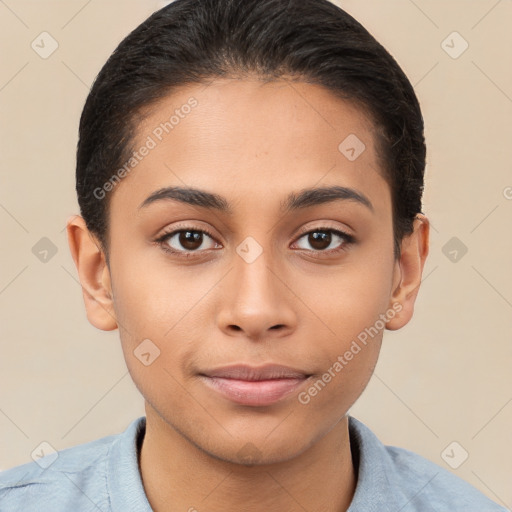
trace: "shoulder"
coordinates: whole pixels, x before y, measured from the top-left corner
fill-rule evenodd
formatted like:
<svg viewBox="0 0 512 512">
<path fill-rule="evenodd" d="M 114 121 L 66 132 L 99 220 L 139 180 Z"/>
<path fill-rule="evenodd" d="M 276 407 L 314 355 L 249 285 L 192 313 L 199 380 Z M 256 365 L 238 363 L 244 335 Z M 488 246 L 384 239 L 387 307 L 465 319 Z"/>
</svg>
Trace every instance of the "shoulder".
<svg viewBox="0 0 512 512">
<path fill-rule="evenodd" d="M 492 501 L 469 483 L 447 470 L 417 454 L 405 449 L 386 445 L 386 450 L 389 456 L 396 477 L 404 488 L 417 490 L 418 495 L 415 499 L 420 503 L 429 503 L 433 509 L 443 507 L 453 511 L 458 510 L 468 512 L 506 512 L 505 508 Z"/>
<path fill-rule="evenodd" d="M 45 453 L 44 444 L 40 455 L 36 452 L 34 461 L 0 472 L 0 509 L 4 512 L 12 512 L 22 510 L 26 512 L 49 510 L 56 512 L 74 510 L 110 510 L 108 486 L 108 466 L 112 448 L 123 434 L 115 434 L 59 451 Z M 132 429 L 140 418 L 131 424 Z"/>
<path fill-rule="evenodd" d="M 350 424 L 351 442 L 357 446 L 359 461 L 359 479 L 356 491 L 356 497 L 360 483 L 364 488 L 360 490 L 358 498 L 364 503 L 367 496 L 376 490 L 385 497 L 387 507 L 380 510 L 392 510 L 393 506 L 405 512 L 449 510 L 453 512 L 509 512 L 504 508 L 492 501 L 470 484 L 449 471 L 419 455 L 403 448 L 383 445 L 368 427 L 351 417 Z M 364 508 L 355 506 L 349 510 L 356 512 Z M 373 501 L 380 499 L 374 496 Z"/>
<path fill-rule="evenodd" d="M 18 510 L 28 511 L 37 510 L 65 510 L 64 506 L 71 510 L 77 510 L 87 497 L 102 509 L 106 495 L 105 481 L 106 477 L 106 462 L 109 449 L 116 436 L 113 435 L 53 453 L 46 454 L 35 461 L 23 464 L 7 470 L 0 473 L 0 498 L 1 510 L 7 512 Z"/>
</svg>

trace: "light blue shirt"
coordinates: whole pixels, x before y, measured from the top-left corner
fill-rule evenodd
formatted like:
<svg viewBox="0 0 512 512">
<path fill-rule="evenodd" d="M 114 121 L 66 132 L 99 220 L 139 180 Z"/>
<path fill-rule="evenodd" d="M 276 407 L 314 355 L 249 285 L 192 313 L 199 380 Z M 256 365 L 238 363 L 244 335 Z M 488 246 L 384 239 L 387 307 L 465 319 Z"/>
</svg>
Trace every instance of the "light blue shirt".
<svg viewBox="0 0 512 512">
<path fill-rule="evenodd" d="M 144 490 L 138 466 L 138 457 L 147 419 L 143 416 L 131 422 L 123 433 L 109 436 L 41 457 L 37 462 L 31 462 L 0 472 L 0 512 L 152 512 Z M 358 476 L 356 491 L 349 512 L 508 512 L 505 508 L 494 503 L 465 481 L 424 458 L 405 449 L 384 446 L 368 428 L 356 419 L 349 417 L 351 445 Z"/>
</svg>

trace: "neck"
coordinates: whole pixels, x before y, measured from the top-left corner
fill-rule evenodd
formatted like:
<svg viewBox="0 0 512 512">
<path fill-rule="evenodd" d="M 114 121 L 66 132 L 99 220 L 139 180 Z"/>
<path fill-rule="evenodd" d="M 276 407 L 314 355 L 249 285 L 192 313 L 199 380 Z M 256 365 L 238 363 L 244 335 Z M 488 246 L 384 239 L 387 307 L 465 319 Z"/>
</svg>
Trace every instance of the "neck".
<svg viewBox="0 0 512 512">
<path fill-rule="evenodd" d="M 146 495 L 154 512 L 204 512 L 224 512 L 239 511 L 242 504 L 244 511 L 253 512 L 264 510 L 271 512 L 293 511 L 308 512 L 324 511 L 341 512 L 347 510 L 354 494 L 356 479 L 352 461 L 348 428 L 348 420 L 346 416 L 330 431 L 314 444 L 292 459 L 272 464 L 246 465 L 236 464 L 213 456 L 192 443 L 169 425 L 150 407 L 146 406 L 146 430 L 140 454 L 140 470 Z"/>
</svg>

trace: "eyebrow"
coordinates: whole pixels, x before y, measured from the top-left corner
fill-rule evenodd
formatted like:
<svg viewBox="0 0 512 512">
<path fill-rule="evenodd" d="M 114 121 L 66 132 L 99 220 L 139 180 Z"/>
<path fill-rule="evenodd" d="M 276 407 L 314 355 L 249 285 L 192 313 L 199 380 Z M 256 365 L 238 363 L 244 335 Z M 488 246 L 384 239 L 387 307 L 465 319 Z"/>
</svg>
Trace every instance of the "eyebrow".
<svg viewBox="0 0 512 512">
<path fill-rule="evenodd" d="M 366 207 L 374 213 L 374 208 L 370 200 L 363 194 L 351 188 L 339 186 L 330 186 L 305 189 L 298 192 L 292 192 L 281 204 L 281 210 L 285 213 L 291 212 L 336 201 L 354 201 Z M 154 192 L 144 200 L 139 209 L 145 208 L 156 202 L 164 200 L 173 200 L 207 209 L 218 211 L 229 215 L 233 215 L 233 210 L 227 199 L 220 195 L 195 188 L 187 187 L 165 187 Z"/>
</svg>

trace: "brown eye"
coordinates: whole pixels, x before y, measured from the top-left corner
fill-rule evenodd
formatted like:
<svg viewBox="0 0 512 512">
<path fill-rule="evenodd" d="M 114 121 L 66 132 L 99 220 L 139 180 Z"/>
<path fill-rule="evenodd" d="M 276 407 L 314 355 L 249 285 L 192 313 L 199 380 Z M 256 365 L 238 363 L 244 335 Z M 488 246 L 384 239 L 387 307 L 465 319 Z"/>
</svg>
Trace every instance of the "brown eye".
<svg viewBox="0 0 512 512">
<path fill-rule="evenodd" d="M 175 253 L 181 253 L 185 255 L 192 252 L 199 252 L 200 249 L 203 250 L 215 248 L 216 243 L 212 236 L 204 230 L 194 229 L 180 229 L 162 236 L 156 241 L 167 251 Z M 207 245 L 209 241 L 211 245 Z"/>
<path fill-rule="evenodd" d="M 179 244 L 184 248 L 188 250 L 196 250 L 201 246 L 203 237 L 201 232 L 195 231 L 182 231 L 179 233 L 178 240 Z"/>
<path fill-rule="evenodd" d="M 332 236 L 330 233 L 317 231 L 308 234 L 308 241 L 314 249 L 320 250 L 324 250 L 328 248 L 331 242 Z"/>
<path fill-rule="evenodd" d="M 310 250 L 314 252 L 324 252 L 333 253 L 343 249 L 347 245 L 354 242 L 354 237 L 339 230 L 328 228 L 318 228 L 305 233 L 299 238 L 297 243 L 300 249 Z M 306 240 L 306 244 L 310 247 L 301 246 L 299 241 Z M 331 246 L 332 243 L 334 247 Z"/>
</svg>

